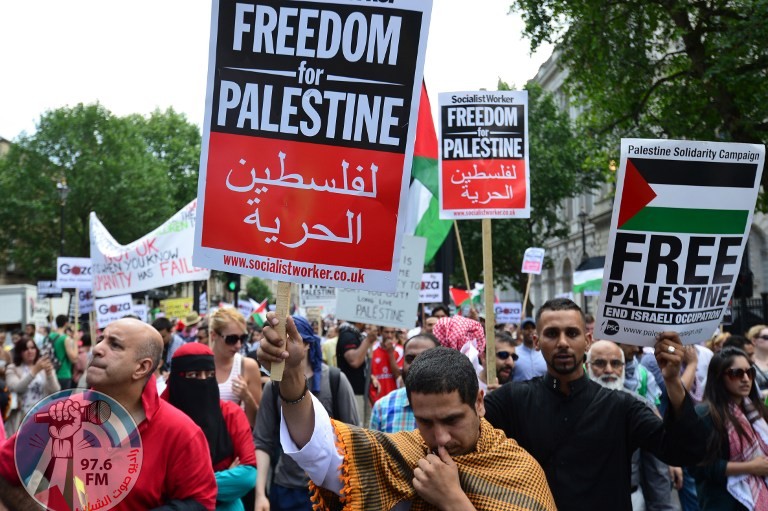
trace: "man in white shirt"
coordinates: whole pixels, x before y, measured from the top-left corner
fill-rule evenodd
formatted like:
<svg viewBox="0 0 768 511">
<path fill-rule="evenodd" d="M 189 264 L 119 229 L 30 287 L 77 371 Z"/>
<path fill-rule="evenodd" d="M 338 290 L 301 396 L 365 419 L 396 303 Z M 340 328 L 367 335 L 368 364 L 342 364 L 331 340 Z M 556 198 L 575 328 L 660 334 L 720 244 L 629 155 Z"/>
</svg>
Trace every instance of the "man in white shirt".
<svg viewBox="0 0 768 511">
<path fill-rule="evenodd" d="M 342 495 L 346 506 L 367 511 L 406 510 L 412 505 L 428 503 L 441 510 L 476 510 L 499 511 L 530 509 L 554 510 L 555 506 L 541 468 L 530 455 L 484 420 L 483 393 L 479 390 L 472 363 L 458 351 L 443 347 L 430 348 L 415 359 L 406 380 L 406 389 L 419 430 L 389 435 L 330 421 L 327 414 L 308 390 L 301 366 L 302 342 L 291 319 L 287 317 L 286 328 L 288 340 L 285 346 L 272 327 L 264 327 L 264 340 L 259 350 L 259 359 L 265 367 L 284 359 L 286 368 L 278 392 L 282 401 L 281 443 L 284 451 L 306 471 L 315 485 L 315 496 L 326 506 L 337 503 Z M 267 322 L 273 326 L 278 323 L 275 315 L 269 312 Z"/>
</svg>

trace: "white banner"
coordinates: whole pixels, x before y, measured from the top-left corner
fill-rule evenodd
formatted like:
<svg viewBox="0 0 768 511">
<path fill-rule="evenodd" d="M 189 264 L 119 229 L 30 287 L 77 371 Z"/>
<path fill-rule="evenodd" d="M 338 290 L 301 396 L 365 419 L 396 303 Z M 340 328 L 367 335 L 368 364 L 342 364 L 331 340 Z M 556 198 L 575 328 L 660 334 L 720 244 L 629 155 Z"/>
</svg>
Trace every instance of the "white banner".
<svg viewBox="0 0 768 511">
<path fill-rule="evenodd" d="M 323 314 L 335 314 L 336 309 L 337 293 L 336 288 L 331 287 L 307 284 L 302 284 L 300 291 L 300 305 L 302 308 L 317 307 L 321 309 Z"/>
<path fill-rule="evenodd" d="M 342 319 L 352 322 L 360 322 L 382 326 L 389 326 L 397 328 L 413 328 L 416 320 L 426 244 L 426 238 L 406 236 L 402 245 L 400 266 L 396 293 L 388 293 L 343 289 L 338 289 L 337 316 Z"/>
<path fill-rule="evenodd" d="M 98 328 L 104 328 L 112 322 L 122 318 L 127 315 L 133 314 L 132 298 L 130 294 L 122 295 L 99 299 L 95 299 L 94 306 L 96 311 L 97 323 Z"/>
<path fill-rule="evenodd" d="M 73 295 L 70 300 L 69 317 L 75 317 L 75 308 L 76 300 L 80 300 L 77 305 L 79 314 L 88 314 L 94 310 L 94 297 L 91 289 L 77 289 L 77 298 Z"/>
<path fill-rule="evenodd" d="M 148 309 L 147 305 L 143 304 L 134 304 L 132 307 L 133 313 L 140 318 L 143 322 L 148 323 Z"/>
<path fill-rule="evenodd" d="M 92 268 L 91 259 L 87 258 L 57 257 L 57 276 L 56 285 L 61 289 L 90 289 L 92 286 Z"/>
<path fill-rule="evenodd" d="M 519 325 L 521 321 L 522 306 L 522 302 L 500 302 L 495 304 L 494 303 L 495 320 L 496 324 L 515 324 Z"/>
<path fill-rule="evenodd" d="M 56 281 L 37 281 L 37 294 L 39 299 L 50 297 L 62 297 L 62 289 L 58 287 Z"/>
<path fill-rule="evenodd" d="M 443 273 L 424 273 L 422 276 L 419 299 L 419 303 L 440 303 L 443 299 Z"/>
<path fill-rule="evenodd" d="M 91 259 L 93 263 L 93 285 L 95 296 L 102 297 L 138 292 L 178 283 L 208 279 L 210 270 L 196 267 L 192 264 L 192 255 L 196 215 L 196 200 L 194 200 L 152 232 L 128 245 L 120 245 L 111 235 L 92 211 L 90 219 Z"/>
</svg>

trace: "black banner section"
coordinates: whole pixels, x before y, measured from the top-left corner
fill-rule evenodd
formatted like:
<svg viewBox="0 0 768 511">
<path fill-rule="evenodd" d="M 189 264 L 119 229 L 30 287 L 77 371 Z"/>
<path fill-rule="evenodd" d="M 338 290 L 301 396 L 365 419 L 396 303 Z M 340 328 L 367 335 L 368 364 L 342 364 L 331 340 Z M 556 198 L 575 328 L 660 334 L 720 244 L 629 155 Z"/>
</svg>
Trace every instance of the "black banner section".
<svg viewBox="0 0 768 511">
<path fill-rule="evenodd" d="M 212 101 L 211 131 L 400 153 L 405 152 L 420 32 L 422 13 L 374 6 L 368 3 L 359 5 L 322 4 L 298 1 L 262 0 L 258 2 L 222 0 L 218 19 L 215 78 Z"/>
<path fill-rule="evenodd" d="M 757 164 L 743 163 L 691 161 L 656 159 L 634 158 L 629 159 L 647 183 L 669 185 L 722 187 L 743 188 L 754 188 L 757 171 Z"/>
</svg>

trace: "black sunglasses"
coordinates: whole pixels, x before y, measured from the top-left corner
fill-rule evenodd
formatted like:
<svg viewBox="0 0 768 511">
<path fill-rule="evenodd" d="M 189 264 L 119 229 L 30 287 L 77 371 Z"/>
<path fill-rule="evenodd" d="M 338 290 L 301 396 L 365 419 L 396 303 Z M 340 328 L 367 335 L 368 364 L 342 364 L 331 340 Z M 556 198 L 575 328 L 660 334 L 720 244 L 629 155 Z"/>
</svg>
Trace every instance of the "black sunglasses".
<svg viewBox="0 0 768 511">
<path fill-rule="evenodd" d="M 249 335 L 247 333 L 238 335 L 236 334 L 232 334 L 225 336 L 219 334 L 227 345 L 236 345 L 239 340 L 242 343 L 246 343 L 248 339 Z"/>
<path fill-rule="evenodd" d="M 724 374 L 732 380 L 741 380 L 745 374 L 751 379 L 749 380 L 754 380 L 756 375 L 756 371 L 754 367 L 747 368 L 749 369 L 738 368 L 736 369 L 730 368 L 724 371 Z"/>
<path fill-rule="evenodd" d="M 511 355 L 513 361 L 517 361 L 519 357 L 516 353 L 512 353 L 508 351 L 500 351 L 496 353 L 497 358 L 504 360 L 508 359 Z"/>
</svg>

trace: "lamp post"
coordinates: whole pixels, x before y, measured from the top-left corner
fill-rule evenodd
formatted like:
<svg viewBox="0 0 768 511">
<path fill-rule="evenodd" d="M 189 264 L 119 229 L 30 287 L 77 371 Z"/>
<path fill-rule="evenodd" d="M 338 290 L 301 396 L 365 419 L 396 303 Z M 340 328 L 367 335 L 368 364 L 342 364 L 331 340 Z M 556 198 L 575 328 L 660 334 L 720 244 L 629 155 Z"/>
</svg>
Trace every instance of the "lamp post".
<svg viewBox="0 0 768 511">
<path fill-rule="evenodd" d="M 66 200 L 70 190 L 66 183 L 66 179 L 61 179 L 63 180 L 57 183 L 57 189 L 60 200 L 60 256 L 64 257 L 65 235 L 65 226 L 64 222 L 65 216 L 65 210 Z"/>
<path fill-rule="evenodd" d="M 588 215 L 583 209 L 578 215 L 581 227 L 582 247 L 582 262 L 587 259 L 586 242 L 586 238 L 585 231 Z"/>
</svg>

